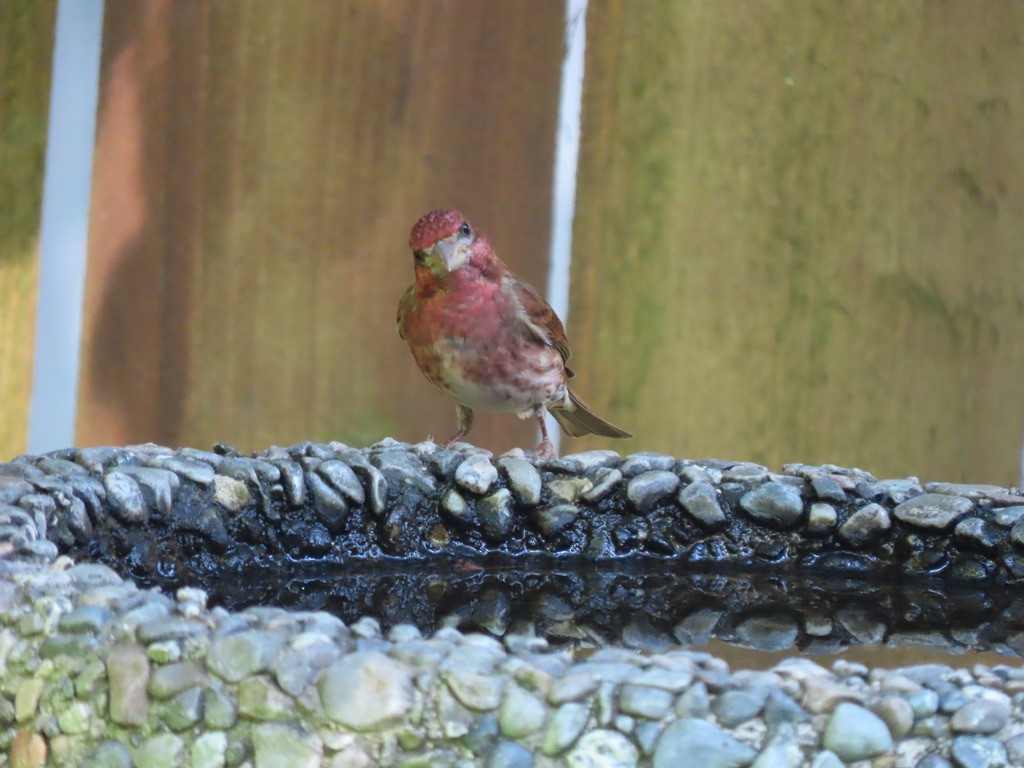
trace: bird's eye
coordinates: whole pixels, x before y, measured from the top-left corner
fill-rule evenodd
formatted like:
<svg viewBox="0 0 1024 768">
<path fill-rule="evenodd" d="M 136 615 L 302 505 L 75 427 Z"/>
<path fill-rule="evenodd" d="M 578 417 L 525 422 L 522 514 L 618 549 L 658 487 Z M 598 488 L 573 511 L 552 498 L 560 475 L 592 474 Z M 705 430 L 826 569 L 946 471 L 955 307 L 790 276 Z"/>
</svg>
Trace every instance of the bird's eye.
<svg viewBox="0 0 1024 768">
<path fill-rule="evenodd" d="M 469 237 L 471 234 L 471 229 L 469 223 L 464 221 L 461 226 L 459 230 L 460 234 L 465 237 Z"/>
</svg>

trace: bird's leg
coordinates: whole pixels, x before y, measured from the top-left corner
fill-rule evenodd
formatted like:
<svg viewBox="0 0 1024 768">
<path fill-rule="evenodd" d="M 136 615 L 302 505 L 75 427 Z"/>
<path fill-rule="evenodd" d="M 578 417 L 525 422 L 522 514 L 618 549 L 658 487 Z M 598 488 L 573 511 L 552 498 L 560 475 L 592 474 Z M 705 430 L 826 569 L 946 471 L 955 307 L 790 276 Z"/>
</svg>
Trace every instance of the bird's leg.
<svg viewBox="0 0 1024 768">
<path fill-rule="evenodd" d="M 537 448 L 527 453 L 529 457 L 537 459 L 551 459 L 558 458 L 554 446 L 550 440 L 547 431 L 545 420 L 545 408 L 539 405 L 534 413 L 539 425 L 542 439 Z"/>
<path fill-rule="evenodd" d="M 458 423 L 459 429 L 449 438 L 442 444 L 442 447 L 448 447 L 453 443 L 462 439 L 470 432 L 473 422 L 473 410 L 458 403 L 456 406 Z"/>
</svg>

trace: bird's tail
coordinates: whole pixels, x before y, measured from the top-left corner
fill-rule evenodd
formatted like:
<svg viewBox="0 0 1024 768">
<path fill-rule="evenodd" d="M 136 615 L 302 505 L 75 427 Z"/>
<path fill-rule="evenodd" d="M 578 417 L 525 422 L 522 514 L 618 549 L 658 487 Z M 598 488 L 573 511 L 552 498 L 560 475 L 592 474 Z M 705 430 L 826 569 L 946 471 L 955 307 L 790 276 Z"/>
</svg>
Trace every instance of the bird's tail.
<svg viewBox="0 0 1024 768">
<path fill-rule="evenodd" d="M 550 412 L 565 432 L 572 437 L 577 437 L 589 434 L 617 438 L 631 438 L 631 434 L 602 419 L 592 412 L 586 404 L 569 388 L 570 405 L 563 408 L 551 408 Z"/>
</svg>

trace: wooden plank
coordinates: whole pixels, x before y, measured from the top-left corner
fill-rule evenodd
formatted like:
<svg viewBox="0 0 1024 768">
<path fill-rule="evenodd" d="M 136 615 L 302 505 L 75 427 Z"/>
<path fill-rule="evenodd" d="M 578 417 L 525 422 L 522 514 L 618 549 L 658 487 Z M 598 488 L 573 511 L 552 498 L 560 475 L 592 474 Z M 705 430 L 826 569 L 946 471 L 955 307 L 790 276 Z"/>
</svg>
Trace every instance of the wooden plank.
<svg viewBox="0 0 1024 768">
<path fill-rule="evenodd" d="M 397 302 L 413 275 L 406 237 L 417 216 L 433 207 L 459 207 L 493 238 L 501 253 L 525 278 L 544 286 L 552 163 L 563 24 L 561 4 L 542 1 L 494 4 L 482 0 L 358 2 L 226 3 L 108 0 L 91 227 L 78 441 L 85 444 L 148 441 L 202 445 L 224 440 L 246 450 L 305 439 L 337 439 L 360 445 L 391 435 L 411 441 L 455 431 L 454 409 L 420 375 L 394 329 Z M 507 416 L 481 417 L 472 437 L 495 451 L 532 441 L 532 429 Z"/>
<path fill-rule="evenodd" d="M 38 267 L 38 242 L 56 4 L 53 0 L 11 0 L 0 4 L 0 378 L 0 462 L 26 449 L 33 351 Z"/>
<path fill-rule="evenodd" d="M 1019 246 L 1024 239 L 1024 80 L 1019 75 L 1024 6 L 1008 3 L 841 3 L 794 0 L 754 4 L 609 1 L 591 4 L 570 329 L 582 387 L 599 411 L 637 434 L 636 446 L 687 455 L 756 460 L 775 466 L 790 460 L 861 465 L 878 473 L 1016 484 L 1024 417 L 1024 263 Z"/>
</svg>

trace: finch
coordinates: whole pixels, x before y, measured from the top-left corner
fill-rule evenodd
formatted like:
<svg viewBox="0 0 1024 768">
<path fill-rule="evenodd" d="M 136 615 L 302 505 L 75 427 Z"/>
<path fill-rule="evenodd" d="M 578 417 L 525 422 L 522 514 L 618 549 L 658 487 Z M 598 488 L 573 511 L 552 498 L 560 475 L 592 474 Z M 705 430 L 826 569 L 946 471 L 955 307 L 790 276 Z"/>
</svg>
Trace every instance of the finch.
<svg viewBox="0 0 1024 768">
<path fill-rule="evenodd" d="M 562 322 L 534 288 L 516 277 L 498 257 L 489 241 L 456 210 L 442 209 L 424 214 L 415 224 L 408 240 L 413 253 L 415 280 L 399 302 L 397 321 L 399 335 L 408 343 L 414 359 L 427 379 L 456 403 L 458 430 L 443 444 L 448 445 L 465 437 L 472 428 L 474 408 L 514 412 L 521 418 L 536 417 L 543 438 L 531 455 L 537 458 L 552 458 L 556 454 L 545 427 L 544 412 L 549 411 L 567 434 L 574 437 L 589 434 L 625 439 L 632 435 L 595 415 L 566 383 L 574 374 L 566 365 L 570 352 Z"/>
</svg>

